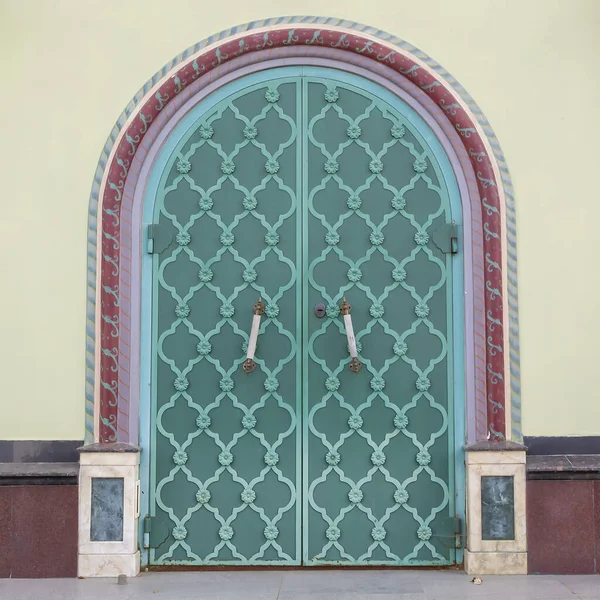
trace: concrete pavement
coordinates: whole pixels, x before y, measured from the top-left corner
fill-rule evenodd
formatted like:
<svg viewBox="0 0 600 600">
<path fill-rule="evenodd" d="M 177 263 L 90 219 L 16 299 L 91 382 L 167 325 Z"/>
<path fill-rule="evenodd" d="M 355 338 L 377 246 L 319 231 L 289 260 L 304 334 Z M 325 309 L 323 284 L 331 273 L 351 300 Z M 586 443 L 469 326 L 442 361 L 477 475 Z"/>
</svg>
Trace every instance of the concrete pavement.
<svg viewBox="0 0 600 600">
<path fill-rule="evenodd" d="M 194 600 L 198 599 L 215 600 L 505 600 L 600 600 L 600 576 L 485 576 L 481 585 L 472 584 L 471 577 L 457 571 L 405 570 L 307 570 L 290 571 L 230 571 L 158 572 L 142 573 L 138 578 L 130 579 L 126 585 L 118 585 L 116 579 L 94 579 L 0 580 L 0 600 Z"/>
</svg>

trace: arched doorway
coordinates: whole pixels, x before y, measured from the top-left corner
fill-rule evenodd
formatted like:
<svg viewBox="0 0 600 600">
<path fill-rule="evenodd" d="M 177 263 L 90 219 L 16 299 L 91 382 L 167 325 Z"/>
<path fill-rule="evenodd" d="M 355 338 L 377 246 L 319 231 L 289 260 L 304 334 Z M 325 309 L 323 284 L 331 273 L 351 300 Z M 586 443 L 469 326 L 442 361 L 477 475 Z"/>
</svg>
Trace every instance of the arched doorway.
<svg viewBox="0 0 600 600">
<path fill-rule="evenodd" d="M 226 85 L 189 110 L 165 140 L 153 164 L 145 197 L 145 221 L 151 224 L 147 268 L 152 288 L 144 290 L 147 319 L 141 329 L 151 331 L 151 389 L 149 513 L 166 531 L 165 539 L 150 551 L 149 564 L 311 565 L 328 564 L 452 564 L 457 558 L 452 524 L 457 512 L 455 463 L 462 464 L 462 444 L 454 439 L 455 421 L 463 423 L 464 349 L 453 333 L 463 329 L 463 303 L 461 198 L 450 160 L 426 123 L 401 99 L 369 80 L 334 69 L 302 66 L 264 70 Z M 260 296 L 265 306 L 253 372 L 244 371 L 253 307 Z M 353 372 L 341 304 L 348 297 L 361 370 Z"/>
<path fill-rule="evenodd" d="M 206 110 L 216 102 L 225 89 L 244 78 L 270 72 L 263 83 L 282 65 L 302 67 L 302 74 L 295 74 L 297 89 L 304 90 L 310 68 L 326 68 L 336 70 L 335 87 L 354 86 L 356 94 L 377 98 L 377 103 L 389 105 L 391 114 L 405 115 L 407 106 L 419 117 L 409 121 L 414 127 L 421 122 L 426 124 L 420 149 L 431 148 L 437 144 L 436 160 L 429 162 L 421 175 L 435 173 L 444 182 L 448 197 L 446 205 L 439 216 L 450 217 L 444 224 L 450 226 L 444 230 L 427 225 L 428 240 L 419 245 L 413 234 L 413 245 L 430 247 L 433 252 L 452 253 L 458 240 L 458 253 L 446 267 L 443 286 L 452 291 L 452 298 L 446 295 L 446 306 L 453 309 L 447 312 L 445 357 L 454 359 L 451 371 L 446 364 L 446 372 L 450 377 L 444 407 L 447 414 L 444 433 L 448 442 L 447 492 L 448 502 L 442 502 L 440 511 L 448 511 L 449 525 L 441 526 L 441 512 L 435 514 L 433 520 L 442 528 L 435 532 L 423 518 L 416 532 L 418 543 L 399 561 L 387 554 L 381 562 L 390 564 L 419 564 L 421 557 L 414 549 L 426 547 L 429 540 L 447 538 L 456 541 L 454 519 L 460 518 L 465 510 L 463 445 L 467 443 L 485 439 L 495 441 L 521 438 L 519 393 L 518 334 L 516 303 L 516 259 L 514 249 L 514 210 L 509 177 L 497 142 L 482 113 L 455 80 L 431 59 L 402 40 L 360 25 L 319 18 L 309 19 L 292 17 L 247 25 L 215 36 L 183 53 L 147 83 L 124 112 L 108 142 L 99 166 L 90 204 L 89 261 L 89 283 L 87 400 L 87 440 L 111 445 L 115 442 L 139 443 L 142 447 L 140 473 L 142 492 L 140 501 L 141 515 L 147 515 L 150 524 L 154 498 L 148 498 L 157 484 L 154 448 L 158 448 L 155 437 L 158 411 L 152 407 L 151 392 L 160 383 L 157 375 L 153 373 L 152 364 L 159 364 L 155 350 L 160 345 L 150 324 L 159 322 L 151 313 L 161 303 L 149 301 L 152 293 L 161 286 L 153 285 L 153 269 L 147 265 L 163 253 L 147 254 L 149 242 L 153 251 L 161 247 L 161 227 L 155 228 L 149 241 L 147 225 L 160 226 L 160 220 L 154 222 L 153 206 L 160 206 L 147 191 L 154 185 L 157 190 L 159 182 L 152 182 L 152 177 L 163 173 L 156 166 L 159 154 L 174 132 L 199 103 L 203 102 Z M 296 422 L 294 431 L 300 438 L 301 455 L 294 474 L 302 472 L 299 482 L 315 481 L 309 476 L 304 476 L 303 470 L 310 462 L 305 456 L 312 435 L 317 438 L 310 429 L 311 409 L 310 398 L 304 398 L 304 391 L 319 383 L 307 371 L 311 362 L 314 372 L 318 372 L 319 354 L 315 354 L 303 328 L 316 304 L 323 304 L 328 321 L 334 322 L 342 339 L 342 318 L 330 316 L 337 301 L 329 288 L 330 284 L 340 291 L 344 285 L 332 283 L 340 274 L 338 269 L 321 284 L 304 268 L 319 257 L 301 254 L 297 262 L 301 270 L 292 284 L 300 296 L 294 310 L 300 323 L 301 335 L 293 339 L 298 364 L 297 389 L 303 390 L 292 411 Z M 313 167 L 302 153 L 296 169 L 299 182 L 293 190 L 296 200 L 295 212 L 284 220 L 297 224 L 295 243 L 310 251 L 332 253 L 341 248 L 347 236 L 335 231 L 340 225 L 329 216 L 315 217 L 303 191 L 317 189 L 320 183 L 313 184 L 309 178 L 321 169 L 321 178 L 339 176 L 333 163 L 337 162 L 332 155 L 324 162 L 334 161 L 327 166 Z M 324 545 L 313 552 L 308 540 L 298 537 L 298 531 L 304 532 L 302 521 L 307 522 L 307 508 L 301 509 L 294 508 L 297 519 L 294 531 L 296 552 L 292 557 L 291 564 L 329 561 L 326 551 L 322 557 Z M 350 297 L 356 319 L 361 314 L 369 320 L 387 318 L 392 314 L 387 306 L 366 294 L 358 304 Z M 301 112 L 295 116 L 288 115 L 302 140 L 292 144 L 286 149 L 320 147 L 304 136 L 310 123 L 304 111 L 311 103 L 302 97 L 296 103 Z M 369 288 L 368 277 L 360 266 L 352 273 L 353 282 L 348 276 L 352 268 L 347 262 L 346 282 L 360 290 L 359 283 Z M 249 262 L 241 275 L 246 287 L 239 294 L 251 288 L 261 275 Z M 381 231 L 371 230 L 367 243 L 378 253 L 392 238 L 384 233 L 382 242 L 378 243 Z M 333 520 L 326 528 L 325 537 L 333 546 L 342 539 L 343 532 Z M 377 529 L 382 522 L 368 530 L 363 528 L 364 537 L 378 543 L 380 549 L 388 534 Z M 151 545 L 140 527 L 140 546 L 142 550 L 142 565 L 149 562 L 149 549 Z M 431 552 L 435 563 L 461 561 L 463 551 L 449 552 L 441 559 Z M 232 320 L 236 323 L 242 309 L 230 302 L 225 312 L 234 311 L 231 316 L 219 313 L 219 320 Z M 266 315 L 263 319 L 263 340 L 259 339 L 259 350 L 264 352 L 268 319 L 282 319 L 280 305 L 277 317 Z M 228 176 L 241 172 L 233 160 L 234 172 L 226 173 L 231 167 L 222 156 L 216 172 Z M 403 355 L 402 339 L 396 339 L 398 353 L 392 347 L 395 363 L 405 363 L 408 352 Z M 379 557 L 355 551 L 352 557 L 358 562 L 376 562 Z M 354 429 L 347 419 L 344 426 L 356 440 L 367 423 L 362 416 L 363 424 Z M 361 197 L 359 208 L 353 208 L 360 200 L 346 201 L 344 210 L 356 216 L 363 207 Z M 374 156 L 369 161 L 369 173 L 379 182 L 378 165 Z M 228 524 L 222 522 L 215 535 L 222 541 L 229 535 Z M 356 146 L 363 132 L 355 139 L 348 134 L 349 122 L 345 134 L 341 128 L 334 136 L 340 135 Z M 282 530 L 270 520 L 259 533 L 266 541 L 265 530 L 269 525 L 277 528 L 277 534 L 271 542 L 281 538 Z M 300 491 L 295 502 L 310 504 L 308 491 L 296 487 Z M 317 390 L 333 397 L 339 396 L 343 383 L 338 376 L 339 389 Z M 330 94 L 330 102 L 323 93 L 321 102 L 330 107 L 343 102 Z M 407 330 L 400 325 L 390 329 L 391 337 L 403 335 Z M 174 452 L 186 452 L 180 447 L 170 454 L 163 453 L 166 461 L 174 465 Z M 257 139 L 250 128 L 243 140 L 253 144 Z M 348 83 L 349 73 L 362 77 L 360 84 Z M 166 536 L 173 536 L 173 528 L 184 524 L 173 521 L 171 530 L 165 525 Z M 238 331 L 247 336 L 249 324 L 240 323 Z M 390 389 L 384 377 L 384 389 L 376 390 L 369 384 L 370 392 L 383 392 Z M 281 162 L 271 156 L 278 165 L 271 163 L 270 170 L 283 169 Z M 394 424 L 394 440 L 405 435 Z M 180 306 L 178 310 L 181 316 L 189 309 L 191 316 L 192 306 Z M 406 211 L 399 198 L 393 211 Z M 217 244 L 232 249 L 236 244 L 228 245 L 221 240 L 221 232 Z M 374 467 L 373 458 L 363 452 L 362 457 Z M 180 529 L 177 533 L 184 543 L 188 533 Z M 452 221 L 459 226 L 458 237 L 453 234 Z M 256 384 L 256 372 L 244 378 Z M 335 376 L 327 374 L 332 388 L 336 386 Z M 267 243 L 263 234 L 262 243 L 272 249 L 280 245 Z M 264 95 L 261 101 L 271 106 L 281 101 L 270 102 Z M 447 175 L 441 165 L 444 160 L 450 165 Z M 408 270 L 406 278 L 393 284 L 408 285 Z M 186 248 L 193 242 L 181 244 L 175 239 L 178 248 Z M 319 302 L 313 297 L 318 291 L 325 302 Z M 175 165 L 173 174 L 184 176 L 192 172 L 180 173 Z M 260 560 L 255 551 L 248 562 Z M 190 563 L 190 555 L 179 557 L 185 563 Z M 197 364 L 210 362 L 205 354 Z M 215 270 L 205 264 L 201 267 L 210 270 L 215 278 Z M 432 558 L 424 558 L 422 564 L 432 564 Z M 171 311 L 168 318 L 183 318 Z M 201 355 L 198 346 L 204 339 L 196 343 L 197 358 Z M 458 193 L 449 193 L 453 185 L 458 187 Z M 183 229 L 174 234 L 182 233 L 181 240 L 186 240 Z M 232 371 L 222 379 L 233 379 Z M 428 384 L 423 380 L 418 386 L 425 388 Z M 415 389 L 423 394 L 429 390 L 419 390 L 415 381 Z M 390 128 L 387 134 L 397 141 Z M 261 168 L 268 173 L 266 160 Z M 226 380 L 222 385 L 227 388 L 232 384 Z M 271 555 L 267 561 L 276 560 L 278 556 Z M 358 375 L 352 381 L 364 382 Z M 368 327 L 364 321 L 359 332 Z M 355 418 L 357 406 L 351 405 Z M 430 386 L 434 383 L 423 373 Z M 383 317 L 373 316 L 380 312 L 382 307 Z M 432 306 L 419 308 L 422 313 Z M 319 227 L 328 230 L 317 234 Z M 463 310 L 462 320 L 456 311 Z M 317 239 L 309 238 L 311 230 Z M 187 383 L 182 381 L 178 385 L 183 388 Z M 270 528 L 268 536 L 276 535 Z M 181 170 L 188 168 L 182 161 Z M 383 164 L 387 176 L 390 170 Z M 452 338 L 452 350 L 447 344 Z M 402 504 L 394 499 L 394 506 Z M 437 171 L 431 166 L 438 163 Z M 397 413 L 399 423 L 404 422 Z M 240 387 L 233 381 L 235 390 Z M 421 454 L 422 463 L 427 457 Z M 358 174 L 351 169 L 351 176 Z M 360 423 L 357 417 L 352 423 Z M 260 170 L 260 162 L 255 167 Z M 356 262 L 356 257 L 348 259 Z"/>
</svg>

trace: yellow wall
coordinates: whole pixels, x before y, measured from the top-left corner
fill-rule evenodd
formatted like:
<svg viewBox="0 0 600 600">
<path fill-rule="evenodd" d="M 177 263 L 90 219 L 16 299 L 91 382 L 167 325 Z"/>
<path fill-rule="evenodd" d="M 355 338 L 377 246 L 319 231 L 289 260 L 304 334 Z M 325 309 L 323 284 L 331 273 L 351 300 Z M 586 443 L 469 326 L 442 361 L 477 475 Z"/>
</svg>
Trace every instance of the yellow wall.
<svg viewBox="0 0 600 600">
<path fill-rule="evenodd" d="M 600 88 L 598 73 L 600 4 L 597 0 L 410 0 L 370 2 L 354 0 L 278 0 L 233 0 L 231 10 L 222 2 L 184 0 L 0 0 L 0 113 L 4 119 L 0 131 L 0 236 L 2 287 L 0 298 L 0 439 L 82 439 L 83 435 L 87 201 L 98 157 L 115 119 L 143 83 L 168 60 L 193 43 L 231 25 L 278 14 L 327 14 L 373 25 L 405 38 L 441 63 L 465 86 L 491 121 L 505 152 L 517 193 L 524 434 L 529 435 L 600 434 L 600 396 L 598 381 L 600 263 L 600 201 L 597 191 Z"/>
</svg>

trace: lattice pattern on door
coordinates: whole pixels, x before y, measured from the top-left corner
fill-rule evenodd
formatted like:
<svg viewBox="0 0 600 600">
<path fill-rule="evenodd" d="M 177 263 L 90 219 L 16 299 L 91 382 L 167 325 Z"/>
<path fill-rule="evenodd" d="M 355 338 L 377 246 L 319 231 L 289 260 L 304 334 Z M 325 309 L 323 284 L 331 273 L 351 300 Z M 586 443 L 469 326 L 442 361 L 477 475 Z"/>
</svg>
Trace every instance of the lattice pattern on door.
<svg viewBox="0 0 600 600">
<path fill-rule="evenodd" d="M 436 516 L 449 507 L 448 418 L 448 379 L 449 295 L 447 257 L 431 243 L 431 232 L 450 219 L 448 198 L 440 183 L 440 173 L 433 158 L 406 121 L 388 105 L 355 89 L 328 80 L 306 80 L 308 103 L 305 151 L 308 212 L 305 230 L 305 246 L 308 281 L 308 305 L 320 300 L 327 304 L 327 320 L 306 320 L 306 378 L 305 427 L 308 461 L 305 483 L 305 562 L 325 562 L 413 564 L 451 561 L 453 540 L 436 531 Z M 350 301 L 360 359 L 364 366 L 358 377 L 352 373 L 339 306 L 344 296 Z"/>
<path fill-rule="evenodd" d="M 447 564 L 454 561 L 454 543 L 442 523 L 453 511 L 451 360 L 451 259 L 432 242 L 433 233 L 451 219 L 446 185 L 435 157 L 413 124 L 386 101 L 351 84 L 324 78 L 297 76 L 256 84 L 219 102 L 182 135 L 158 185 L 155 224 L 170 243 L 154 257 L 154 405 L 151 501 L 157 518 L 167 524 L 164 541 L 151 551 L 151 564 Z M 339 306 L 345 295 L 350 302 L 362 371 L 353 375 Z M 255 356 L 256 370 L 247 376 L 243 369 L 254 305 L 260 296 L 265 305 Z M 325 318 L 317 318 L 313 307 L 325 303 Z"/>
<path fill-rule="evenodd" d="M 158 290 L 156 456 L 156 508 L 172 526 L 168 539 L 155 551 L 153 562 L 198 564 L 235 562 L 239 564 L 292 563 L 299 562 L 299 432 L 297 428 L 300 384 L 297 352 L 299 335 L 298 236 L 298 81 L 279 81 L 276 86 L 263 85 L 222 103 L 194 127 L 173 158 L 161 189 L 158 222 L 173 231 L 174 243 L 155 261 Z M 259 338 L 256 369 L 248 378 L 242 370 L 253 306 L 260 295 L 266 306 Z"/>
</svg>

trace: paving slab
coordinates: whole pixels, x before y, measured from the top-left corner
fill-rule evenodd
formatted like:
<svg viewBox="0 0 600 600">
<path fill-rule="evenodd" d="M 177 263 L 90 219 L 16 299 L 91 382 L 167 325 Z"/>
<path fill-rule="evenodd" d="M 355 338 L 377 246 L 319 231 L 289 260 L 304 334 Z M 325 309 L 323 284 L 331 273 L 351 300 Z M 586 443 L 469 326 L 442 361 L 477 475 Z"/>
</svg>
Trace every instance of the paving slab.
<svg viewBox="0 0 600 600">
<path fill-rule="evenodd" d="M 548 600 L 561 599 L 574 596 L 570 590 L 561 580 L 540 576 L 483 576 L 481 585 L 472 584 L 472 577 L 468 576 L 463 573 L 454 574 L 430 575 L 421 577 L 422 587 L 431 599 L 444 598 L 448 600 L 469 599 L 486 599 L 492 596 L 501 597 L 505 594 L 510 593 L 506 598 L 517 599 L 521 597 L 534 600 L 541 599 Z"/>
</svg>

